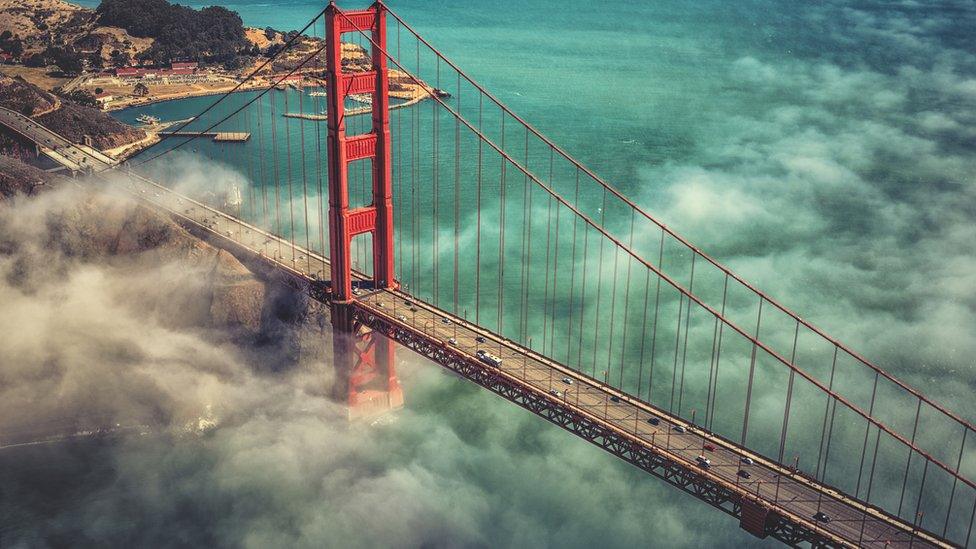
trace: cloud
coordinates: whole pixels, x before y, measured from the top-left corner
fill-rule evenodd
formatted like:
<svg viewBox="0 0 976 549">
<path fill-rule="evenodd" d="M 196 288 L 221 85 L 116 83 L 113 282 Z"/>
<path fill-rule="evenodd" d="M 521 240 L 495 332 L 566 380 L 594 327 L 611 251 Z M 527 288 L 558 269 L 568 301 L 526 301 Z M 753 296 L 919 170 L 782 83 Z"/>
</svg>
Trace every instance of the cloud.
<svg viewBox="0 0 976 549">
<path fill-rule="evenodd" d="M 697 547 L 707 518 L 686 512 L 701 505 L 688 496 L 656 514 L 653 527 L 643 523 L 645 508 L 631 503 L 675 497 L 662 482 L 637 482 L 644 474 L 480 389 L 400 351 L 397 366 L 407 388 L 408 408 L 380 422 L 347 423 L 344 406 L 328 398 L 334 374 L 328 352 L 305 352 L 328 341 L 329 333 L 300 322 L 284 328 L 313 338 L 295 362 L 288 353 L 269 353 L 256 337 L 243 342 L 232 328 L 214 324 L 211 311 L 186 306 L 210 292 L 217 252 L 176 230 L 154 245 L 128 251 L 94 246 L 92 242 L 110 242 L 121 226 L 161 228 L 149 221 L 134 222 L 147 212 L 121 198 L 69 188 L 0 208 L 0 300 L 4 305 L 0 333 L 0 434 L 6 447 L 1 449 L 5 543 L 45 546 L 66 538 L 136 545 L 185 544 L 254 547 L 281 545 L 304 547 L 459 546 L 596 544 L 633 545 L 650 531 Z M 50 444 L 28 444 L 97 429 L 114 434 L 110 439 L 78 437 Z M 58 479 L 59 490 L 39 498 L 48 479 Z M 176 313 L 165 304 L 181 303 Z"/>
</svg>

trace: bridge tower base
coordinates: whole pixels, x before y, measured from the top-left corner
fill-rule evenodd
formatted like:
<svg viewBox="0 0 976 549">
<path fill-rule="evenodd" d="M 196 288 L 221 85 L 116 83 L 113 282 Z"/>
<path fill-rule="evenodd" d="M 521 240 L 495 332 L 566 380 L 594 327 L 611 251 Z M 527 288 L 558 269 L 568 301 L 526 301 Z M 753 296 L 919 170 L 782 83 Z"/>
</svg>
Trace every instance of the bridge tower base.
<svg viewBox="0 0 976 549">
<path fill-rule="evenodd" d="M 332 304 L 333 343 L 333 354 L 337 378 L 333 387 L 333 399 L 347 404 L 349 420 L 368 419 L 402 407 L 404 402 L 402 389 L 399 384 L 395 368 L 394 343 L 386 337 L 353 321 L 352 308 L 347 304 Z"/>
</svg>

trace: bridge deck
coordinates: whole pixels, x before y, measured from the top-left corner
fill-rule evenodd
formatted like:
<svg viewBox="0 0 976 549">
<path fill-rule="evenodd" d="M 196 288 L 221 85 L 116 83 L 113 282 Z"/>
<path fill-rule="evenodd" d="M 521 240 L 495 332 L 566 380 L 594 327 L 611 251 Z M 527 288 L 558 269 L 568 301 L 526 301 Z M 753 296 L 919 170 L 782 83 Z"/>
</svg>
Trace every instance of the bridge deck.
<svg viewBox="0 0 976 549">
<path fill-rule="evenodd" d="M 540 355 L 535 352 L 434 307 L 398 290 L 363 291 L 355 303 L 366 313 L 452 350 L 475 365 L 518 383 L 537 396 L 612 430 L 618 437 L 637 444 L 693 473 L 705 482 L 733 494 L 733 498 L 755 500 L 791 522 L 833 544 L 869 547 L 902 546 L 950 546 L 940 539 L 873 508 L 713 434 Z M 329 262 L 321 256 L 228 215 L 188 199 L 150 181 L 133 176 L 129 184 L 132 191 L 153 204 L 273 264 L 277 268 L 313 285 L 329 278 Z M 503 359 L 497 370 L 477 360 L 475 353 L 483 349 Z M 699 454 L 708 457 L 712 465 L 705 470 L 695 463 Z M 812 516 L 820 510 L 832 519 L 826 524 L 815 521 Z M 740 469 L 748 470 L 750 478 L 745 480 L 737 474 Z M 747 466 L 740 461 L 746 456 L 755 462 Z M 715 447 L 714 451 L 702 451 L 706 443 Z M 652 418 L 659 420 L 656 426 L 647 421 Z M 453 338 L 457 345 L 446 343 Z M 679 425 L 685 432 L 675 431 Z"/>
<path fill-rule="evenodd" d="M 398 291 L 381 290 L 363 293 L 355 302 L 362 320 L 415 350 L 673 484 L 748 523 L 746 508 L 769 507 L 775 516 L 766 522 L 766 532 L 790 544 L 805 542 L 846 546 L 950 546 L 939 538 L 806 477 L 673 416 L 503 338 Z M 131 174 L 122 183 L 136 196 L 169 213 L 188 226 L 205 231 L 228 246 L 247 253 L 292 276 L 297 286 L 310 289 L 316 298 L 327 298 L 320 289 L 329 272 L 328 260 L 301 247 L 167 189 L 147 179 Z M 0 108 L 0 123 L 45 146 L 72 148 L 71 142 L 15 112 Z M 480 362 L 474 354 L 482 348 L 503 359 L 498 368 Z M 89 155 L 89 163 L 97 169 L 111 168 L 111 160 Z M 702 453 L 710 459 L 712 466 L 703 470 L 694 459 Z M 830 523 L 817 523 L 812 516 L 819 510 L 831 517 Z M 740 468 L 750 471 L 749 480 L 736 475 Z M 743 456 L 754 460 L 754 464 L 742 465 Z M 716 449 L 703 452 L 704 444 L 711 444 Z M 657 417 L 657 426 L 647 421 Z"/>
</svg>

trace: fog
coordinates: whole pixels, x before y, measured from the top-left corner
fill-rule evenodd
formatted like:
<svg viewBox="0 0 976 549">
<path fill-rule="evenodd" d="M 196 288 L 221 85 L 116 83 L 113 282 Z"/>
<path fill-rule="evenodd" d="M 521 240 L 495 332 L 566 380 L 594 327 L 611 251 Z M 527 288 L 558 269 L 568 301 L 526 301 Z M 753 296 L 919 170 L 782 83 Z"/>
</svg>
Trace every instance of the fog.
<svg viewBox="0 0 976 549">
<path fill-rule="evenodd" d="M 487 393 L 401 351 L 396 364 L 406 390 L 407 408 L 374 421 L 348 422 L 344 404 L 331 399 L 332 371 L 327 328 L 302 316 L 302 300 L 270 299 L 280 309 L 265 303 L 260 336 L 243 341 L 240 326 L 215 326 L 210 309 L 191 306 L 211 293 L 213 261 L 196 259 L 217 253 L 177 233 L 160 239 L 163 244 L 133 253 L 97 249 L 92 244 L 146 213 L 124 198 L 68 187 L 0 207 L 0 299 L 4 310 L 0 324 L 0 434 L 3 438 L 0 508 L 4 546 L 28 547 L 64 544 L 267 546 L 271 544 L 312 547 L 555 545 L 595 544 L 611 540 L 616 545 L 636 544 L 646 533 L 647 508 L 634 502 L 665 499 L 676 503 L 654 513 L 654 532 L 696 546 L 709 517 L 686 512 L 701 505 L 616 460 Z M 302 352 L 282 352 L 282 340 L 298 346 Z M 148 222 L 150 234 L 169 224 Z M 101 429 L 97 436 L 63 436 Z"/>
<path fill-rule="evenodd" d="M 167 545 L 344 547 L 407 546 L 739 546 L 763 543 L 740 532 L 734 520 L 471 384 L 400 350 L 397 367 L 405 389 L 406 408 L 379 421 L 348 423 L 343 405 L 330 399 L 332 372 L 327 325 L 318 314 L 303 320 L 306 303 L 284 291 L 264 301 L 253 327 L 213 322 L 207 283 L 214 262 L 188 262 L 192 248 L 177 246 L 149 253 L 103 254 L 85 249 L 86 232 L 65 247 L 64 228 L 50 216 L 88 196 L 70 189 L 0 209 L 0 440 L 24 441 L 101 426 L 110 436 L 0 449 L 0 546 Z M 570 129 L 556 139 L 601 174 L 632 175 L 635 198 L 680 233 L 795 310 L 965 417 L 973 417 L 976 265 L 974 128 L 976 61 L 971 42 L 972 13 L 905 2 L 881 10 L 877 3 L 827 2 L 801 11 L 751 2 L 750 9 L 766 15 L 737 42 L 716 44 L 692 21 L 653 26 L 646 50 L 622 48 L 617 65 L 590 51 L 593 37 L 576 19 L 567 24 L 565 51 L 527 88 L 519 69 L 544 64 L 524 53 L 481 70 L 523 110 L 559 111 L 540 128 Z M 473 21 L 463 31 L 481 41 L 466 60 L 480 63 L 491 46 L 537 45 L 536 29 L 496 29 Z M 180 178 L 207 183 L 212 165 L 188 163 Z M 690 58 L 704 64 L 690 77 L 674 68 Z M 778 412 L 781 404 L 760 397 L 754 407 Z M 600 75 L 591 86 L 578 84 L 582 72 Z M 436 43 L 458 41 L 454 25 Z M 625 70 L 642 63 L 654 66 L 644 72 Z M 472 225 L 460 235 L 470 248 Z M 601 34 L 612 45 L 625 38 Z M 659 9 L 687 10 L 664 2 Z"/>
</svg>

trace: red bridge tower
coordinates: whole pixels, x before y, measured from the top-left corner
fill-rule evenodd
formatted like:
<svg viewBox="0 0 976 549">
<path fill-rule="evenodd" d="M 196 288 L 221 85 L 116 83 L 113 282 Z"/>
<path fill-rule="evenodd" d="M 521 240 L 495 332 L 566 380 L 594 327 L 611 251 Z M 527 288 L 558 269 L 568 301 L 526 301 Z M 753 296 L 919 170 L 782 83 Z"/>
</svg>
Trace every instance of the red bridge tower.
<svg viewBox="0 0 976 549">
<path fill-rule="evenodd" d="M 385 397 L 383 391 L 359 391 L 353 382 L 349 387 L 350 415 L 357 415 L 359 406 L 369 407 L 363 413 L 370 414 L 380 408 L 394 408 L 402 405 L 403 397 L 395 372 L 392 343 L 386 338 L 354 323 L 350 241 L 359 234 L 371 233 L 373 238 L 373 285 L 375 289 L 395 288 L 393 245 L 392 180 L 388 69 L 386 56 L 386 8 L 379 1 L 366 10 L 342 12 L 331 2 L 326 11 L 327 96 L 329 213 L 333 340 L 333 353 L 337 368 L 348 375 L 350 380 L 372 378 L 385 373 L 386 385 Z M 341 35 L 361 31 L 371 35 L 372 71 L 347 73 L 342 70 Z M 372 160 L 372 202 L 366 206 L 349 209 L 348 164 L 367 159 Z M 372 128 L 368 134 L 346 136 L 345 97 L 355 94 L 372 94 Z M 368 393 L 368 402 L 357 402 Z M 377 398 L 385 398 L 387 403 L 376 402 Z"/>
</svg>

